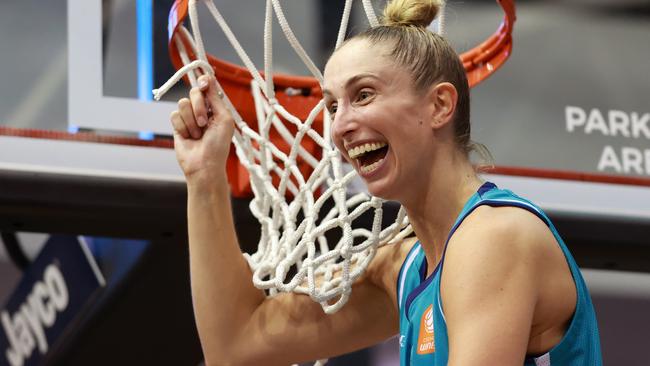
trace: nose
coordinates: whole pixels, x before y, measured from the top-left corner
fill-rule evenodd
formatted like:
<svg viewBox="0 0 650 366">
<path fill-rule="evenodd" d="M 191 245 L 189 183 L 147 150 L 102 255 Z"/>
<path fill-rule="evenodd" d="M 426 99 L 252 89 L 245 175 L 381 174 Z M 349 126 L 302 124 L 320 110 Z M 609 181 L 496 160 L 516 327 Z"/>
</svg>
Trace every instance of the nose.
<svg viewBox="0 0 650 366">
<path fill-rule="evenodd" d="M 331 131 L 331 136 L 333 141 L 342 148 L 343 140 L 344 142 L 345 137 L 350 135 L 358 128 L 358 124 L 354 116 L 354 112 L 348 106 L 340 104 L 338 107 L 336 112 L 332 120 Z"/>
</svg>

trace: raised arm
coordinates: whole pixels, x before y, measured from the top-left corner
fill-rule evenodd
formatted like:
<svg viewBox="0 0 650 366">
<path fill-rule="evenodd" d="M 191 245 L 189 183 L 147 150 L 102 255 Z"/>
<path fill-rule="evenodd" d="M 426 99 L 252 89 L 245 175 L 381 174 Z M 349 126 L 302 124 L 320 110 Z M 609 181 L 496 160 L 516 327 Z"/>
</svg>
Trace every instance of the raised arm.
<svg viewBox="0 0 650 366">
<path fill-rule="evenodd" d="M 179 109 L 170 116 L 174 127 L 175 148 L 180 165 L 185 174 L 188 188 L 188 217 L 191 284 L 196 323 L 207 365 L 226 364 L 263 364 L 268 365 L 307 361 L 352 351 L 378 342 L 398 332 L 398 318 L 394 296 L 395 279 L 406 250 L 388 248 L 382 249 L 364 275 L 353 287 L 351 298 L 341 311 L 333 315 L 325 315 L 319 305 L 305 295 L 282 294 L 270 299 L 252 285 L 250 269 L 241 254 L 234 229 L 225 165 L 233 132 L 233 121 L 217 94 L 215 81 L 204 76 L 200 80 L 210 82 L 201 88 L 191 90 L 189 99 L 179 100 Z M 208 119 L 208 109 L 213 112 Z"/>
</svg>

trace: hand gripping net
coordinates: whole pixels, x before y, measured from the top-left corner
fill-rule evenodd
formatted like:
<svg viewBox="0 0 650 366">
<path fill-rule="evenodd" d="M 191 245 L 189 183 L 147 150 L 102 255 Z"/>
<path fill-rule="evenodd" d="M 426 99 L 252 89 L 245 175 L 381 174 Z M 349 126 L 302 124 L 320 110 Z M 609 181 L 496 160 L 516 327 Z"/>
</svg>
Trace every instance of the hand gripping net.
<svg viewBox="0 0 650 366">
<path fill-rule="evenodd" d="M 363 272 L 380 246 L 401 240 L 412 232 L 405 211 L 401 208 L 394 223 L 382 229 L 382 200 L 362 193 L 347 197 L 345 188 L 356 175 L 355 171 L 344 173 L 340 154 L 329 139 L 330 117 L 324 107 L 320 92 L 323 76 L 299 43 L 286 20 L 279 0 L 267 0 L 264 29 L 264 73 L 259 72 L 234 35 L 212 0 L 176 0 L 170 15 L 170 51 L 180 70 L 159 89 L 153 91 L 157 100 L 185 75 L 195 87 L 199 73 L 216 73 L 219 88 L 224 91 L 224 101 L 236 123 L 233 142 L 239 161 L 249 171 L 253 195 L 249 208 L 261 225 L 261 236 L 257 252 L 246 256 L 252 272 L 255 286 L 273 295 L 279 292 L 293 292 L 307 294 L 321 305 L 326 313 L 337 312 L 350 297 L 352 284 Z M 472 85 L 486 77 L 508 57 L 511 45 L 510 33 L 514 15 L 514 7 L 499 31 L 475 51 L 473 56 L 462 61 L 478 76 L 470 79 Z M 231 65 L 206 54 L 198 23 L 197 4 L 203 2 L 224 33 L 247 69 Z M 287 39 L 314 78 L 273 76 L 272 47 L 272 23 L 274 15 Z M 240 98 L 241 88 L 231 86 L 234 81 L 249 84 L 247 93 L 253 95 L 255 115 L 247 116 L 257 121 L 257 131 L 242 116 L 248 108 L 236 108 L 231 100 Z M 346 0 L 336 45 L 337 49 L 344 40 L 353 0 Z M 370 209 L 374 214 L 370 230 L 353 226 L 353 222 Z M 370 0 L 361 0 L 370 26 L 379 25 Z M 295 99 L 307 89 L 309 109 L 303 111 Z M 326 234 L 334 230 L 342 233 L 335 243 L 329 243 Z M 181 24 L 189 11 L 192 34 Z M 437 31 L 442 32 L 443 22 L 440 18 Z M 493 65 L 484 66 L 493 59 L 501 62 Z M 328 200 L 335 207 L 326 210 Z M 315 144 L 319 149 L 307 149 Z"/>
</svg>

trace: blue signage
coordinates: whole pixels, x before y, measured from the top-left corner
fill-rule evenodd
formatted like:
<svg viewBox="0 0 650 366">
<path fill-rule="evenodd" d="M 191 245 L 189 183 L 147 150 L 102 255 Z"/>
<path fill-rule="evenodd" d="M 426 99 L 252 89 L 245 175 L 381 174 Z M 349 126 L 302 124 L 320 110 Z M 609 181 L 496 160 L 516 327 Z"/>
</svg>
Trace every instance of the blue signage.
<svg viewBox="0 0 650 366">
<path fill-rule="evenodd" d="M 19 284 L 0 313 L 0 365 L 14 366 L 37 365 L 57 341 L 60 336 L 72 325 L 75 319 L 99 288 L 105 286 L 105 281 L 92 255 L 84 242 L 76 237 L 59 235 L 50 237 L 38 256 L 25 272 Z"/>
</svg>

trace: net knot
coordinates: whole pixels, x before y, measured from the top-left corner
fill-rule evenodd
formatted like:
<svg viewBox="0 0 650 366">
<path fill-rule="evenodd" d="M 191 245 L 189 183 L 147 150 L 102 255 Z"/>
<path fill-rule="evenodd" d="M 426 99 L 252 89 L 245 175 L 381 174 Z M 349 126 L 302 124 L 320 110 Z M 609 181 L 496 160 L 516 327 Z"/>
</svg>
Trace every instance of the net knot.
<svg viewBox="0 0 650 366">
<path fill-rule="evenodd" d="M 309 185 L 301 185 L 299 189 L 299 195 L 303 197 L 304 197 L 311 192 L 311 189 Z M 307 217 L 307 214 L 311 212 L 309 212 L 305 214 L 305 217 Z"/>
<path fill-rule="evenodd" d="M 276 196 L 275 196 L 272 201 L 274 206 L 277 207 L 281 207 L 283 204 L 284 206 L 285 201 L 282 197 Z"/>
<path fill-rule="evenodd" d="M 351 254 L 350 253 L 350 247 L 346 247 L 348 246 L 341 248 L 340 253 L 341 257 L 345 259 L 349 259 Z"/>
</svg>

